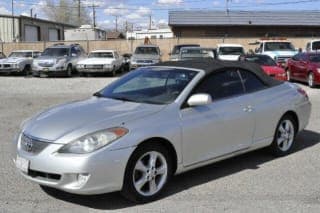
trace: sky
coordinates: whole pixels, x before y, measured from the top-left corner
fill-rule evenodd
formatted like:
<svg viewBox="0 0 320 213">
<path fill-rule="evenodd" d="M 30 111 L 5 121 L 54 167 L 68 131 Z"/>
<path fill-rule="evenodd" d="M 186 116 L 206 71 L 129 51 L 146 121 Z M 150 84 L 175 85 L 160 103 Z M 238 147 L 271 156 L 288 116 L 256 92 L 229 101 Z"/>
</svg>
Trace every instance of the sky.
<svg viewBox="0 0 320 213">
<path fill-rule="evenodd" d="M 80 0 L 82 7 L 85 7 L 92 17 L 92 9 L 88 6 L 97 5 L 96 9 L 97 25 L 103 28 L 110 29 L 114 29 L 116 17 L 117 17 L 119 28 L 124 27 L 126 21 L 129 25 L 133 25 L 135 29 L 143 29 L 149 26 L 150 15 L 153 25 L 153 26 L 164 25 L 168 23 L 168 11 L 173 10 L 226 10 L 226 0 Z M 228 9 L 231 11 L 240 11 L 252 10 L 259 11 L 266 10 L 270 11 L 279 10 L 320 10 L 320 0 L 228 0 Z M 43 9 L 46 5 L 46 0 L 13 0 L 14 15 L 30 15 L 30 9 L 33 8 L 33 14 L 37 14 L 38 19 L 39 18 L 47 19 Z M 0 14 L 11 14 L 12 4 L 12 0 L 0 0 Z M 54 0 L 56 3 L 60 0 Z M 77 0 L 68 0 L 71 1 L 79 1 Z"/>
</svg>

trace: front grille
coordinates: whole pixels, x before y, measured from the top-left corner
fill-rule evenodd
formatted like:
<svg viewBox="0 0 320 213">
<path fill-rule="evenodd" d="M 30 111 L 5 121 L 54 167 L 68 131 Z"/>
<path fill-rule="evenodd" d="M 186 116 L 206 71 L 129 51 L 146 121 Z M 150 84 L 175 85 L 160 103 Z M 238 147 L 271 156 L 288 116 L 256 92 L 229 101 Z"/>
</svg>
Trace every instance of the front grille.
<svg viewBox="0 0 320 213">
<path fill-rule="evenodd" d="M 151 60 L 137 60 L 138 63 L 153 63 L 153 61 Z"/>
<path fill-rule="evenodd" d="M 55 64 L 51 63 L 42 62 L 37 64 L 40 66 L 43 67 L 51 67 Z"/>
<path fill-rule="evenodd" d="M 85 68 L 88 69 L 103 69 L 103 66 L 105 65 L 85 65 Z"/>
<path fill-rule="evenodd" d="M 292 57 L 290 56 L 278 56 L 276 59 L 277 62 L 285 62 L 290 58 Z"/>
<path fill-rule="evenodd" d="M 38 178 L 39 177 L 44 178 L 50 180 L 59 180 L 61 179 L 61 175 L 58 174 L 48 173 L 32 170 L 29 169 L 28 174 L 30 176 L 34 178 Z"/>
<path fill-rule="evenodd" d="M 46 148 L 49 144 L 50 143 L 46 142 L 40 141 L 24 134 L 21 137 L 21 142 L 20 142 L 22 150 L 32 153 L 37 154 L 39 153 Z"/>
<path fill-rule="evenodd" d="M 6 68 L 10 68 L 11 66 L 11 64 L 4 64 L 3 67 Z"/>
</svg>

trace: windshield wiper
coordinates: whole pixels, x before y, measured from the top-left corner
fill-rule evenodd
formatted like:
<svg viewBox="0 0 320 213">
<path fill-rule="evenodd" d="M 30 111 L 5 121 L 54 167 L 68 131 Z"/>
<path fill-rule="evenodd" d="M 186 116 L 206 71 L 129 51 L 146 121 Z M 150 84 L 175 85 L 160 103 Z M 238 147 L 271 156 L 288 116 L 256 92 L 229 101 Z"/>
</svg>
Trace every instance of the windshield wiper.
<svg viewBox="0 0 320 213">
<path fill-rule="evenodd" d="M 92 95 L 99 98 L 101 97 L 104 97 L 102 93 L 100 92 L 96 92 Z"/>
<path fill-rule="evenodd" d="M 137 101 L 124 97 L 110 97 L 110 98 L 118 100 L 131 102 L 135 102 Z"/>
</svg>

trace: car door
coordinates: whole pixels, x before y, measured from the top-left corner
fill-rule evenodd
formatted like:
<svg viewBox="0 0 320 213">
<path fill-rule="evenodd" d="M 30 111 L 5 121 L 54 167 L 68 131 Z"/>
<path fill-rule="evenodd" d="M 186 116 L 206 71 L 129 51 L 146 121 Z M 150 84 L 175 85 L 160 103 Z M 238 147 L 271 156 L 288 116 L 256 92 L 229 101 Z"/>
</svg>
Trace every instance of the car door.
<svg viewBox="0 0 320 213">
<path fill-rule="evenodd" d="M 181 119 L 183 147 L 183 153 L 184 165 L 187 166 L 218 157 L 238 150 L 245 149 L 251 145 L 254 127 L 254 118 L 251 113 L 252 111 L 248 105 L 248 98 L 244 93 L 244 88 L 237 70 L 231 69 L 210 75 L 198 85 L 192 94 L 202 93 L 206 93 L 211 95 L 213 99 L 212 103 L 206 106 L 188 107 L 181 109 L 180 113 Z"/>
<path fill-rule="evenodd" d="M 299 61 L 297 62 L 298 66 L 297 64 L 296 74 L 296 78 L 301 79 L 299 80 L 304 80 L 305 78 L 305 74 L 307 67 L 307 58 L 306 54 L 302 53 L 299 57 Z"/>
<path fill-rule="evenodd" d="M 289 69 L 290 69 L 291 78 L 295 78 L 294 79 L 298 78 L 298 77 L 299 61 L 301 57 L 301 54 L 298 54 L 292 57 Z"/>
</svg>

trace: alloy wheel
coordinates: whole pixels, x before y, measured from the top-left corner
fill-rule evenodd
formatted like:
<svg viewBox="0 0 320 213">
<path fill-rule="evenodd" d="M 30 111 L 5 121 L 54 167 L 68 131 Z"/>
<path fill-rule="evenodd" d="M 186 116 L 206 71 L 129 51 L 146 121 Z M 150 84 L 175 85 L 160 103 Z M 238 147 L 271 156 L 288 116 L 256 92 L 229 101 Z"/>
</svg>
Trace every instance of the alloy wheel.
<svg viewBox="0 0 320 213">
<path fill-rule="evenodd" d="M 146 153 L 141 157 L 137 161 L 133 171 L 133 184 L 135 188 L 138 193 L 144 196 L 150 196 L 154 195 L 161 190 L 166 182 L 168 174 L 168 165 L 166 160 L 164 156 L 159 152 L 155 151 L 151 151 Z"/>
<path fill-rule="evenodd" d="M 313 73 L 309 73 L 308 78 L 308 83 L 309 87 L 314 87 L 314 77 Z"/>
<path fill-rule="evenodd" d="M 294 126 L 292 122 L 289 120 L 283 120 L 280 124 L 277 131 L 277 136 L 276 141 L 279 149 L 284 152 L 288 151 L 291 147 L 293 143 L 295 132 Z"/>
</svg>

